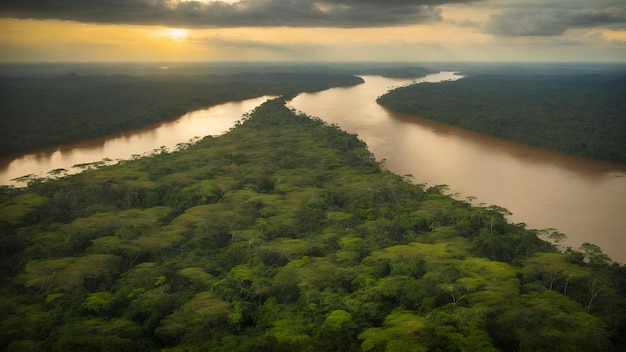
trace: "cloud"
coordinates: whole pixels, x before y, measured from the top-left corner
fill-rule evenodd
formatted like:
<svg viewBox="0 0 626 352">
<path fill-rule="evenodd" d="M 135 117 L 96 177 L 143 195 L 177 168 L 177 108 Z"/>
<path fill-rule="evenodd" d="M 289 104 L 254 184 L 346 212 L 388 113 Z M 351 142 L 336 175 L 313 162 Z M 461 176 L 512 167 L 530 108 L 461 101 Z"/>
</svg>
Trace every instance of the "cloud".
<svg viewBox="0 0 626 352">
<path fill-rule="evenodd" d="M 557 36 L 562 34 L 571 29 L 602 27 L 618 29 L 622 29 L 626 28 L 626 8 L 613 8 L 603 9 L 575 9 L 571 10 L 559 9 L 520 9 L 508 10 L 499 14 L 492 15 L 485 29 L 490 33 L 501 36 Z"/>
<path fill-rule="evenodd" d="M 342 27 L 346 28 L 390 26 L 441 21 L 441 10 L 436 6 L 451 3 L 470 3 L 478 0 L 287 0 L 242 0 L 235 2 L 196 0 L 48 0 L 5 0 L 0 3 L 0 16 L 27 19 L 54 19 L 93 23 L 138 24 L 195 27 L 278 27 L 282 26 L 303 27 Z"/>
</svg>

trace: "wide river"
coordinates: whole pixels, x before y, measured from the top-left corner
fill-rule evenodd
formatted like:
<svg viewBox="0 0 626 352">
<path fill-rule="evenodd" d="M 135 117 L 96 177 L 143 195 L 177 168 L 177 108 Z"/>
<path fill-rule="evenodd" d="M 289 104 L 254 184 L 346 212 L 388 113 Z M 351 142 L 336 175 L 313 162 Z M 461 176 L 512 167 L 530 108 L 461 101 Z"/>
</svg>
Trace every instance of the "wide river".
<svg viewBox="0 0 626 352">
<path fill-rule="evenodd" d="M 345 130 L 359 136 L 379 160 L 385 159 L 386 168 L 398 174 L 412 174 L 415 182 L 431 185 L 448 184 L 451 193 L 457 193 L 459 198 L 476 197 L 475 204 L 498 205 L 506 208 L 514 214 L 509 218 L 515 222 L 523 222 L 533 229 L 554 228 L 567 235 L 564 245 L 576 248 L 586 241 L 597 244 L 614 260 L 626 264 L 626 165 L 597 161 L 524 145 L 472 132 L 424 119 L 393 112 L 378 105 L 374 100 L 392 87 L 408 84 L 414 80 L 384 78 L 375 76 L 364 76 L 365 84 L 299 95 L 289 103 L 291 107 L 340 126 Z M 90 141 L 0 159 L 0 184 L 15 184 L 11 179 L 28 174 L 45 175 L 47 171 L 60 168 L 71 170 L 73 165 L 105 159 L 128 159 L 134 154 L 142 155 L 163 146 L 171 149 L 198 136 L 215 135 L 227 130 L 247 112 L 268 98 L 263 97 L 246 101 L 222 104 L 185 115 L 177 119 L 141 129 Z M 461 78 L 450 72 L 443 72 L 415 80 L 434 82 Z"/>
</svg>

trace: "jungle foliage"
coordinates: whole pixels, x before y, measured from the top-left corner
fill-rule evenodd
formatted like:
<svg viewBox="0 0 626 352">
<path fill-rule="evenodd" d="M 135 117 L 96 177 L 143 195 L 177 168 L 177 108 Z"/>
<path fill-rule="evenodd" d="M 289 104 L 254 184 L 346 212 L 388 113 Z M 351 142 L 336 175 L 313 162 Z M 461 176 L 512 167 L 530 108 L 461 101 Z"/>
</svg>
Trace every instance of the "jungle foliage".
<svg viewBox="0 0 626 352">
<path fill-rule="evenodd" d="M 279 98 L 262 104 L 226 134 L 179 146 L 176 151 L 156 150 L 152 155 L 58 179 L 31 179 L 28 189 L 4 188 L 0 199 L 0 268 L 3 279 L 0 288 L 0 349 L 11 351 L 507 351 L 619 351 L 626 347 L 626 271 L 591 244 L 562 254 L 523 225 L 507 222 L 508 210 L 497 206 L 474 206 L 444 194 L 446 187 L 413 184 L 410 177 L 392 174 L 376 161 L 361 140 L 317 119 L 289 110 Z"/>
<path fill-rule="evenodd" d="M 394 110 L 447 123 L 464 128 L 528 144 L 595 159 L 626 163 L 626 76 L 609 74 L 533 75 L 529 74 L 506 75 L 502 74 L 482 74 L 453 81 L 434 84 L 424 83 L 396 89 L 380 97 L 378 103 Z"/>
<path fill-rule="evenodd" d="M 364 82 L 360 78 L 346 74 L 300 73 L 240 73 L 225 75 L 160 75 L 156 74 L 136 76 L 126 75 L 80 75 L 73 73 L 51 77 L 32 75 L 0 77 L 0 155 L 20 152 L 103 136 L 112 133 L 140 127 L 180 116 L 190 111 L 228 101 L 241 100 L 266 95 L 293 95 L 303 91 L 316 91 L 338 86 L 354 85 Z"/>
</svg>

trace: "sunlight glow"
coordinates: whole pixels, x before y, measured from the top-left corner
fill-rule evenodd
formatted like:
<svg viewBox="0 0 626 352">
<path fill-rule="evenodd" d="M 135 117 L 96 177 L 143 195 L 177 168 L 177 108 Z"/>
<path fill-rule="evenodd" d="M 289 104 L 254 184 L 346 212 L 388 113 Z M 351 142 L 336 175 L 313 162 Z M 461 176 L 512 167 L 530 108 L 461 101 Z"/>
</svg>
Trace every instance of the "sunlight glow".
<svg viewBox="0 0 626 352">
<path fill-rule="evenodd" d="M 186 39 L 188 35 L 188 29 L 172 28 L 165 28 L 163 29 L 158 29 L 147 31 L 152 35 L 158 37 L 164 37 L 168 38 L 177 42 L 181 42 Z"/>
<path fill-rule="evenodd" d="M 163 31 L 165 35 L 169 36 L 172 39 L 177 40 L 181 40 L 186 39 L 188 34 L 188 30 L 184 29 L 168 29 Z"/>
</svg>

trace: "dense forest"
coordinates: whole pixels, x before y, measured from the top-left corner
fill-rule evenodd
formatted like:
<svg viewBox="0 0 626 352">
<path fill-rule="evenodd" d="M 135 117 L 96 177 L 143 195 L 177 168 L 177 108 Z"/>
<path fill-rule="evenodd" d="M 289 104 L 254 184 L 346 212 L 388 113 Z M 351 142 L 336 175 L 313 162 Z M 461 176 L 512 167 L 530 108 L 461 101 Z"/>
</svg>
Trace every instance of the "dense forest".
<svg viewBox="0 0 626 352">
<path fill-rule="evenodd" d="M 389 77 L 415 78 L 439 71 L 416 66 L 383 64 L 311 66 L 291 66 L 266 64 L 215 66 L 193 65 L 189 64 L 157 67 L 153 65 L 120 63 L 94 64 L 67 63 L 63 64 L 0 64 L 0 117 L 0 155 L 16 153 L 88 139 L 143 126 L 180 116 L 190 111 L 228 101 L 242 100 L 264 95 L 291 96 L 301 92 L 319 91 L 333 87 L 361 84 L 363 80 L 355 75 L 381 75 Z"/>
<path fill-rule="evenodd" d="M 420 67 L 404 66 L 406 67 L 389 67 L 371 68 L 356 70 L 354 74 L 365 75 L 379 75 L 383 77 L 394 78 L 417 78 L 436 73 L 441 72 L 437 70 Z"/>
<path fill-rule="evenodd" d="M 251 72 L 265 74 L 287 73 L 292 74 L 311 74 L 334 75 L 338 74 L 361 75 L 380 75 L 390 77 L 417 78 L 429 74 L 451 69 L 446 65 L 431 63 L 420 64 L 401 62 L 280 62 L 232 62 L 227 62 L 124 62 L 95 63 L 83 62 L 53 63 L 0 63 L 0 77 L 53 77 L 73 72 L 82 76 L 89 75 L 97 75 L 101 76 L 118 75 L 143 76 L 156 75 L 164 76 L 173 75 L 193 76 L 228 75 L 247 73 Z M 472 66 L 455 63 L 455 70 L 472 70 Z"/>
<path fill-rule="evenodd" d="M 561 253 L 538 235 L 557 242 L 563 235 L 553 230 L 537 231 L 507 221 L 508 210 L 497 206 L 474 206 L 445 194 L 446 187 L 413 184 L 410 175 L 398 176 L 384 169 L 359 139 L 319 120 L 287 109 L 282 98 L 260 105 L 226 134 L 151 155 L 58 179 L 31 179 L 26 189 L 3 188 L 0 194 L 0 268 L 3 278 L 0 290 L 0 349 L 11 351 L 519 351 L 623 351 L 626 346 L 626 268 L 612 262 L 598 247 L 588 243 Z"/>
<path fill-rule="evenodd" d="M 240 100 L 266 95 L 293 95 L 303 91 L 316 91 L 338 86 L 354 85 L 364 82 L 359 78 L 348 74 L 292 73 L 240 73 L 225 75 L 160 75 L 156 74 L 136 76 L 126 75 L 81 75 L 74 73 L 60 75 L 52 77 L 36 75 L 10 76 L 0 77 L 0 117 L 0 155 L 27 151 L 42 147 L 51 146 L 97 137 L 116 132 L 140 127 L 182 115 L 189 111 L 227 101 Z"/>
<path fill-rule="evenodd" d="M 436 120 L 483 133 L 513 140 L 523 143 L 596 159 L 626 163 L 626 79 L 626 75 L 602 74 L 574 74 L 553 75 L 519 74 L 484 74 L 474 75 L 455 81 L 432 84 L 426 83 L 396 89 L 380 97 L 378 103 L 397 111 Z"/>
</svg>

